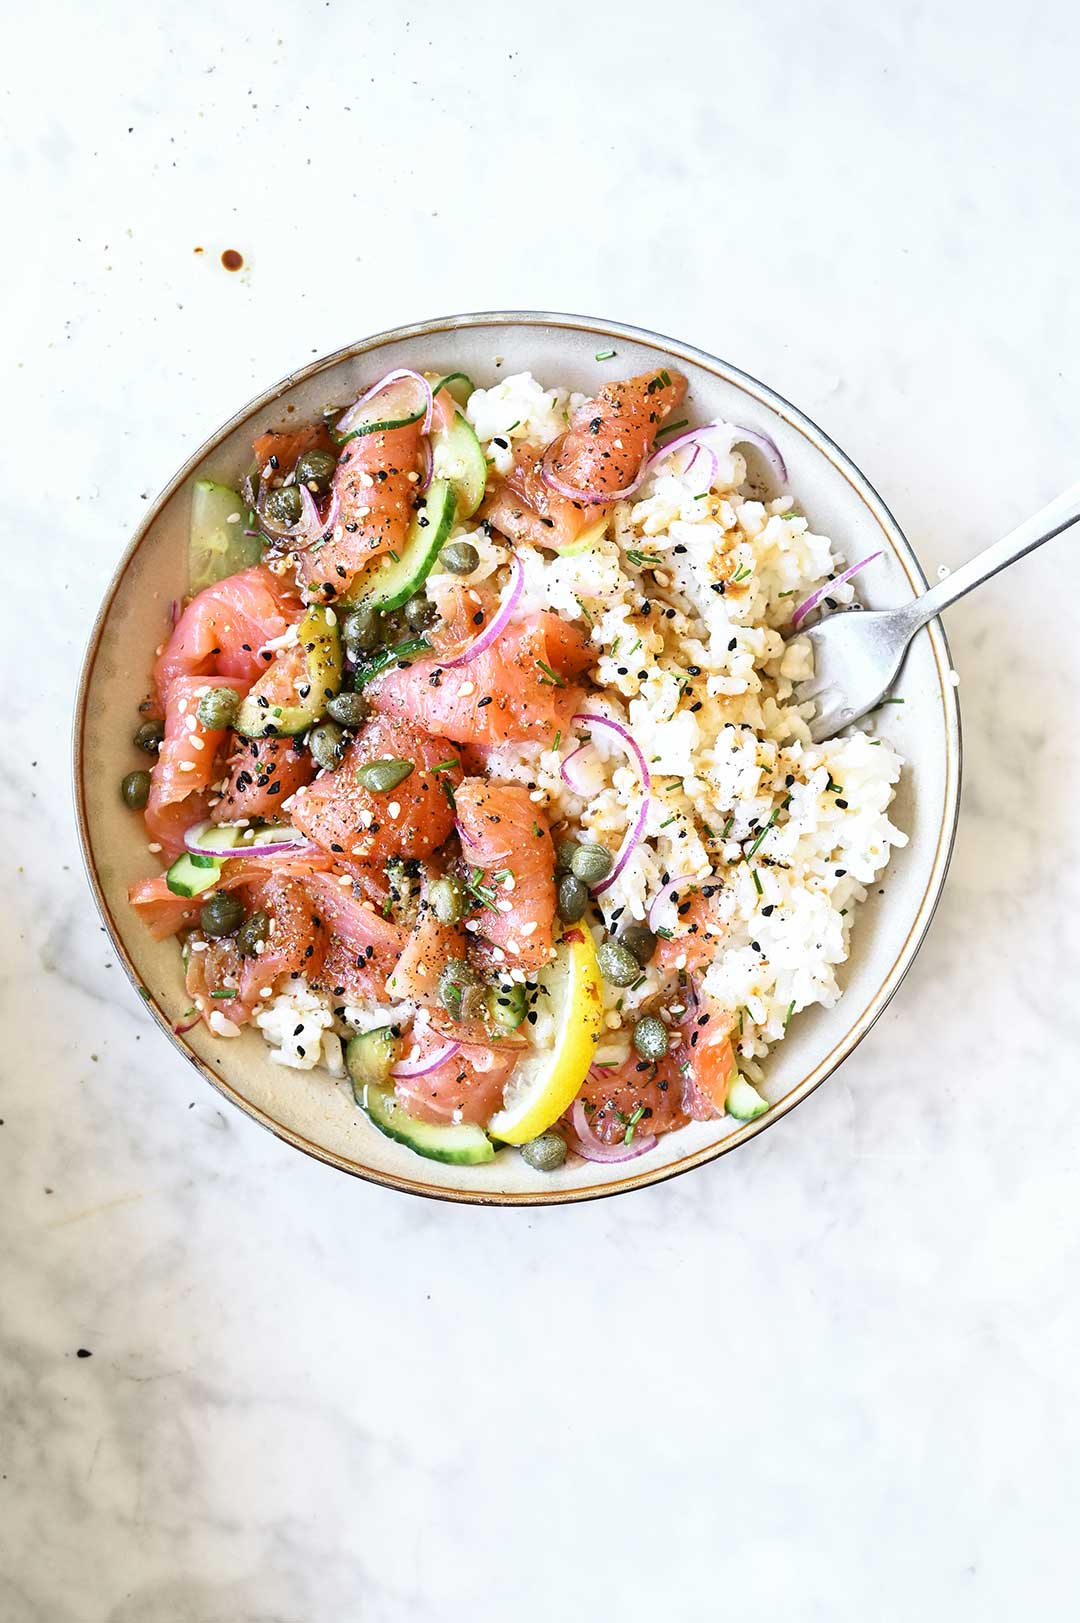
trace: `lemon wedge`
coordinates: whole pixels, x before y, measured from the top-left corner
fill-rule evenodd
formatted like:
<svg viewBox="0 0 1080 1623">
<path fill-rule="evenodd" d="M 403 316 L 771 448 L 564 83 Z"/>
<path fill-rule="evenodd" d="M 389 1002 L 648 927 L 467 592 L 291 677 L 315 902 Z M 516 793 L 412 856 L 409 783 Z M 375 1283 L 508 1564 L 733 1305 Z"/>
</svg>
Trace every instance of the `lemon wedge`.
<svg viewBox="0 0 1080 1623">
<path fill-rule="evenodd" d="M 503 1107 L 491 1120 L 487 1130 L 494 1139 L 513 1145 L 524 1144 L 550 1128 L 575 1099 L 592 1062 L 601 1029 L 602 1002 L 599 970 L 592 935 L 583 925 L 567 929 L 557 947 L 556 959 L 537 978 L 543 990 L 539 1002 L 551 1024 L 553 1038 L 518 1061 L 507 1087 Z"/>
</svg>

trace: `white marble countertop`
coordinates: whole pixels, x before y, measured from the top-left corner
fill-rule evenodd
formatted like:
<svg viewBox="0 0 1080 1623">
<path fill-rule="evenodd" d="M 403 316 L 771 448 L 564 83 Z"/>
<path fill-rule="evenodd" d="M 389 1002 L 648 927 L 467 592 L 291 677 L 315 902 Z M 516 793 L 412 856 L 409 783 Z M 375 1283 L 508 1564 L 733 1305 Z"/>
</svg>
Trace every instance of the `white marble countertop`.
<svg viewBox="0 0 1080 1623">
<path fill-rule="evenodd" d="M 160 1039 L 107 947 L 80 870 L 68 793 L 68 711 L 92 612 L 143 504 L 233 407 L 297 363 L 380 327 L 450 310 L 534 306 L 606 314 L 676 334 L 727 357 L 805 407 L 864 467 L 933 571 L 963 559 L 1077 477 L 1076 13 L 1072 6 L 796 4 L 587 7 L 558 0 L 538 8 L 276 4 L 226 29 L 227 7 L 60 3 L 7 17 L 2 109 L 4 514 L 9 585 L 0 650 L 7 690 L 0 1117 L 0 1618 L 5 1623 L 318 1623 L 477 1619 L 993 1620 L 1062 1615 L 1076 1547 L 1080 1218 L 1076 702 L 1080 541 L 1065 536 L 949 615 L 964 712 L 967 781 L 956 857 L 936 924 L 902 992 L 854 1058 L 793 1116 L 731 1157 L 673 1184 L 595 1206 L 532 1212 L 437 1207 L 353 1182 L 303 1158 L 227 1108 Z M 232 246 L 250 267 L 230 276 L 218 257 Z"/>
</svg>

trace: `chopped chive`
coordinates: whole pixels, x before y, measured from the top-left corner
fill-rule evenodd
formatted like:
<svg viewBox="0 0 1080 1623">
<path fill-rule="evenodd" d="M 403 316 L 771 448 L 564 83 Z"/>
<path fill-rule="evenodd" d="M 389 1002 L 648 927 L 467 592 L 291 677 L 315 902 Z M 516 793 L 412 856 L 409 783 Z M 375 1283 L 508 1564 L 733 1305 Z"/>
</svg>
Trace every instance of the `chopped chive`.
<svg viewBox="0 0 1080 1623">
<path fill-rule="evenodd" d="M 904 704 L 905 702 L 904 698 L 894 697 L 890 697 L 883 700 L 877 708 L 881 708 L 887 705 L 900 704 Z"/>
<path fill-rule="evenodd" d="M 594 623 L 592 615 L 580 598 L 574 597 L 584 616 L 590 625 Z"/>
<path fill-rule="evenodd" d="M 778 814 L 780 807 L 775 807 L 771 813 L 767 821 L 758 834 L 748 853 L 744 855 L 744 860 L 748 862 L 757 852 Z"/>
<path fill-rule="evenodd" d="M 639 549 L 627 549 L 626 558 L 637 567 L 656 567 L 663 561 L 660 556 L 654 553 L 643 552 Z"/>
<path fill-rule="evenodd" d="M 537 659 L 535 662 L 544 673 L 549 680 L 545 685 L 551 685 L 561 688 L 565 688 L 566 684 L 564 679 L 551 667 L 543 660 Z"/>
<path fill-rule="evenodd" d="M 751 568 L 745 565 L 741 565 L 739 569 L 732 578 L 732 583 L 737 584 L 749 578 L 753 572 Z"/>
<path fill-rule="evenodd" d="M 698 501 L 706 499 L 710 496 L 711 492 L 709 490 L 696 494 L 693 500 Z"/>
<path fill-rule="evenodd" d="M 791 1017 L 794 1011 L 795 1005 L 795 1000 L 792 1000 L 789 1004 L 785 1014 L 783 1022 L 784 1028 L 786 1030 Z"/>
<path fill-rule="evenodd" d="M 613 349 L 606 349 L 595 352 L 595 360 L 602 361 L 614 358 L 616 351 Z"/>
<path fill-rule="evenodd" d="M 730 834 L 735 822 L 735 815 L 731 814 L 727 820 L 721 834 L 721 838 L 726 840 Z"/>
<path fill-rule="evenodd" d="M 520 426 L 521 421 L 520 419 L 513 422 L 505 432 L 508 434 L 512 432 L 516 427 Z"/>
<path fill-rule="evenodd" d="M 460 765 L 460 758 L 454 757 L 440 763 L 431 769 L 433 775 L 442 773 Z"/>
<path fill-rule="evenodd" d="M 217 999 L 234 1000 L 237 996 L 236 990 L 215 990 L 210 993 L 212 998 Z"/>
<path fill-rule="evenodd" d="M 677 820 L 677 814 L 673 814 L 660 825 L 661 830 Z"/>
<path fill-rule="evenodd" d="M 610 650 L 610 656 L 614 658 L 622 638 L 617 636 Z"/>
<path fill-rule="evenodd" d="M 759 896 L 763 895 L 763 889 L 756 867 L 750 871 L 751 873 L 755 888 Z"/>
<path fill-rule="evenodd" d="M 662 369 L 658 375 L 661 381 L 665 387 L 671 387 L 671 380 L 670 376 L 666 370 Z"/>
<path fill-rule="evenodd" d="M 688 420 L 684 419 L 671 423 L 667 424 L 658 430 L 655 436 L 657 442 L 666 436 L 675 432 L 688 426 Z"/>
<path fill-rule="evenodd" d="M 558 750 L 560 746 L 562 736 L 561 729 L 557 729 L 554 741 L 552 747 L 553 750 Z"/>
<path fill-rule="evenodd" d="M 674 933 L 670 928 L 660 926 L 656 930 L 656 934 L 666 940 L 670 940 L 673 939 Z"/>
<path fill-rule="evenodd" d="M 645 1108 L 643 1104 L 639 1104 L 629 1118 L 624 1135 L 624 1143 L 628 1144 L 632 1141 L 637 1123 L 641 1120 Z"/>
<path fill-rule="evenodd" d="M 779 599 L 786 598 L 792 595 L 795 595 L 795 589 L 790 589 L 778 594 L 777 593 Z"/>
<path fill-rule="evenodd" d="M 393 562 L 397 563 L 399 560 L 399 555 L 392 549 L 388 549 L 389 555 Z"/>
</svg>

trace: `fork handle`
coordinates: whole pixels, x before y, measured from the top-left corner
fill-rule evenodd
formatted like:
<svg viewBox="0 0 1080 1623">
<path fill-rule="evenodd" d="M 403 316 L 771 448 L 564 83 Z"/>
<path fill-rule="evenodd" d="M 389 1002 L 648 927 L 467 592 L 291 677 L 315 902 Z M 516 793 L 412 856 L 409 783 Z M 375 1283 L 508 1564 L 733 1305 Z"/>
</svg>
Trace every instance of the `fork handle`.
<svg viewBox="0 0 1080 1623">
<path fill-rule="evenodd" d="M 953 571 L 943 580 L 929 589 L 903 611 L 912 634 L 938 615 L 943 609 L 1008 566 L 1051 539 L 1080 519 L 1080 482 L 1071 486 L 1001 539 Z"/>
</svg>

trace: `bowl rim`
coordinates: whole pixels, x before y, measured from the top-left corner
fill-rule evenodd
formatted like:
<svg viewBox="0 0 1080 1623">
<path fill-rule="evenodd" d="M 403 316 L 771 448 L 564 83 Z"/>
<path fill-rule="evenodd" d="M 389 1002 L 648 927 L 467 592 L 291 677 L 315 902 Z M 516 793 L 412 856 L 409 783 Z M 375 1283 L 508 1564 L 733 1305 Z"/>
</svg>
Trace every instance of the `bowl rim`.
<svg viewBox="0 0 1080 1623">
<path fill-rule="evenodd" d="M 384 1188 L 456 1204 L 501 1207 L 563 1205 L 615 1196 L 672 1179 L 727 1154 L 782 1119 L 814 1092 L 856 1048 L 885 1010 L 913 963 L 940 901 L 955 841 L 959 810 L 963 753 L 958 692 L 950 678 L 951 660 L 947 638 L 939 618 L 927 626 L 940 683 L 946 730 L 945 795 L 933 863 L 920 903 L 895 959 L 858 1020 L 796 1086 L 760 1117 L 720 1140 L 655 1169 L 641 1168 L 602 1185 L 572 1190 L 500 1191 L 460 1190 L 360 1165 L 304 1137 L 244 1098 L 178 1034 L 142 981 L 105 896 L 94 859 L 87 814 L 85 728 L 89 692 L 105 627 L 126 572 L 162 509 L 211 452 L 239 427 L 297 386 L 338 364 L 401 341 L 442 335 L 463 328 L 522 326 L 556 328 L 648 345 L 689 362 L 742 390 L 804 436 L 842 475 L 879 524 L 915 592 L 928 588 L 926 575 L 892 513 L 857 465 L 811 418 L 759 379 L 705 350 L 651 330 L 603 318 L 557 312 L 509 310 L 471 312 L 435 317 L 389 329 L 357 340 L 292 371 L 241 407 L 191 454 L 146 509 L 112 575 L 92 624 L 80 671 L 72 724 L 72 772 L 76 822 L 83 865 L 100 916 L 121 964 L 164 1034 L 220 1095 L 274 1135 L 322 1163 Z"/>
</svg>

